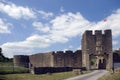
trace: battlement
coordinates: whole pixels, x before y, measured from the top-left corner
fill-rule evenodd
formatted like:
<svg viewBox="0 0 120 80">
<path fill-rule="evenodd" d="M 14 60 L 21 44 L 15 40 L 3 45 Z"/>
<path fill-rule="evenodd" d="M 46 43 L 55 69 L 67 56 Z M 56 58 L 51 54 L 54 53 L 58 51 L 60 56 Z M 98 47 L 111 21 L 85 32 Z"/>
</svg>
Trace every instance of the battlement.
<svg viewBox="0 0 120 80">
<path fill-rule="evenodd" d="M 102 30 L 95 30 L 95 35 L 101 35 L 102 34 Z"/>
<path fill-rule="evenodd" d="M 65 52 L 63 51 L 57 51 L 56 54 L 63 54 Z"/>
<path fill-rule="evenodd" d="M 73 51 L 68 50 L 64 52 L 67 54 L 68 53 L 69 54 L 73 53 Z"/>
<path fill-rule="evenodd" d="M 112 33 L 110 29 L 106 30 L 105 29 L 104 34 L 109 37 L 111 38 L 112 36 Z M 111 37 L 110 37 L 110 36 L 111 36 Z"/>
<path fill-rule="evenodd" d="M 89 35 L 93 35 L 93 31 L 91 30 L 86 30 L 84 34 Z"/>
<path fill-rule="evenodd" d="M 89 35 L 97 35 L 95 36 L 100 35 L 111 35 L 112 31 L 111 33 L 111 29 L 107 29 L 106 31 L 105 29 L 103 34 L 102 31 L 103 30 L 95 30 L 94 32 L 91 30 L 86 30 L 84 34 Z M 96 34 L 93 34 L 94 33 Z"/>
</svg>

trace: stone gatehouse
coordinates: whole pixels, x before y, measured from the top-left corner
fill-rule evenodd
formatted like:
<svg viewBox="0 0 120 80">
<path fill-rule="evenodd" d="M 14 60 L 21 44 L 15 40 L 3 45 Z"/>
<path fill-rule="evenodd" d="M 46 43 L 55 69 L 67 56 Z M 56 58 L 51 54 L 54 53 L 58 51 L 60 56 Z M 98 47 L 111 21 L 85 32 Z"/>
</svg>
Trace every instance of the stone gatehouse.
<svg viewBox="0 0 120 80">
<path fill-rule="evenodd" d="M 90 60 L 91 62 L 92 57 L 96 57 L 96 68 L 99 69 L 107 69 L 105 68 L 110 69 L 112 69 L 113 65 L 113 60 L 112 45 L 112 35 L 111 30 L 105 30 L 103 34 L 102 31 L 103 30 L 96 30 L 94 34 L 93 33 L 92 31 L 85 31 L 85 32 L 82 37 L 82 43 L 81 41 L 82 45 L 82 67 L 87 67 L 85 68 L 89 70 L 90 68 L 91 70 Z"/>
</svg>

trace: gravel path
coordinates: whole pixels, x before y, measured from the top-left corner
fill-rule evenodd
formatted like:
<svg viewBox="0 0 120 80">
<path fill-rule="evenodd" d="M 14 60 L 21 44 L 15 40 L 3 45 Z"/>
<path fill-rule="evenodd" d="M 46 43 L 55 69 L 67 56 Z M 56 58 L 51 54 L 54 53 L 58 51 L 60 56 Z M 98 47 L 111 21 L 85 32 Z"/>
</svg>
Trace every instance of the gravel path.
<svg viewBox="0 0 120 80">
<path fill-rule="evenodd" d="M 96 70 L 92 72 L 87 74 L 81 75 L 76 77 L 65 79 L 68 80 L 98 80 L 98 78 L 102 77 L 104 75 L 109 73 L 109 71 L 103 70 Z"/>
</svg>

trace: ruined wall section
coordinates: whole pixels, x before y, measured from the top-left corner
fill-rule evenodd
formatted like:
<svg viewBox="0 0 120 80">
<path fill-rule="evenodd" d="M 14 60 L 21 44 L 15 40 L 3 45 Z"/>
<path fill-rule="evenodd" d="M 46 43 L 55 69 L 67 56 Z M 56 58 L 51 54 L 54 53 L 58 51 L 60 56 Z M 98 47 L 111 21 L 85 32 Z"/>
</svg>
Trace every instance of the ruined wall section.
<svg viewBox="0 0 120 80">
<path fill-rule="evenodd" d="M 54 52 L 41 53 L 35 54 L 29 56 L 21 55 L 14 56 L 14 64 L 15 66 L 28 67 L 50 67 L 61 68 L 65 67 L 76 68 L 81 68 L 82 66 L 82 54 L 81 50 L 78 50 L 74 52 L 69 50 L 64 52 L 62 51 L 57 51 L 56 53 Z"/>
<path fill-rule="evenodd" d="M 73 65 L 74 68 L 82 68 L 82 51 L 80 50 L 78 50 L 74 52 Z"/>
<path fill-rule="evenodd" d="M 53 59 L 54 63 L 53 61 L 54 67 L 64 67 L 64 52 L 62 51 L 58 51 L 53 55 Z"/>
<path fill-rule="evenodd" d="M 31 55 L 29 56 L 30 62 L 30 64 L 34 67 L 53 67 L 53 53 L 55 52 L 50 52 L 46 53 L 42 53 Z"/>
<path fill-rule="evenodd" d="M 73 67 L 74 61 L 74 55 L 73 51 L 67 51 L 66 50 L 64 59 L 65 61 L 65 67 Z"/>
<path fill-rule="evenodd" d="M 28 69 L 29 65 L 29 56 L 25 55 L 14 55 L 13 62 L 14 62 L 14 66 L 21 67 L 27 67 Z"/>
<path fill-rule="evenodd" d="M 65 51 L 65 54 L 63 51 L 59 51 L 57 52 L 53 55 L 54 59 L 53 58 L 54 63 L 53 61 L 54 67 L 67 67 L 80 68 L 82 67 L 82 54 L 81 50 L 79 50 L 73 53 L 73 51 L 72 51 L 68 50 L 70 51 Z"/>
</svg>

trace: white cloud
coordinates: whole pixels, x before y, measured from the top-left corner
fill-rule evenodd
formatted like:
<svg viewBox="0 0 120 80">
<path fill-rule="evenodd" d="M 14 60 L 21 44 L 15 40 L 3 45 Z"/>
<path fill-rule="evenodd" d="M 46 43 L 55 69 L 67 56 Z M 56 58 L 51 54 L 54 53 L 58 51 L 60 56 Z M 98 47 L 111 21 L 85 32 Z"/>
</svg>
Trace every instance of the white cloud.
<svg viewBox="0 0 120 80">
<path fill-rule="evenodd" d="M 24 51 L 24 53 L 28 53 L 32 52 L 32 49 L 35 48 L 43 48 L 48 47 L 50 43 L 49 39 L 45 36 L 34 35 L 29 37 L 26 39 L 26 40 L 18 42 L 9 42 L 5 43 L 2 45 L 1 46 L 3 49 L 4 55 L 6 56 L 10 55 L 8 56 L 11 57 L 17 53 L 17 54 L 21 53 L 21 55 Z"/>
<path fill-rule="evenodd" d="M 47 12 L 40 10 L 42 11 L 38 11 L 39 14 L 42 15 L 43 20 L 44 19 L 48 19 L 48 18 L 53 16 L 54 14 L 51 12 Z"/>
<path fill-rule="evenodd" d="M 91 26 L 94 26 L 89 29 L 93 30 L 99 29 L 103 30 L 108 29 L 112 29 L 112 33 L 113 37 L 117 37 L 120 36 L 120 26 L 119 28 L 120 22 L 120 9 L 117 10 L 112 14 L 106 18 L 107 20 L 105 23 L 103 20 L 98 22 L 99 23 L 97 23 Z"/>
<path fill-rule="evenodd" d="M 89 20 L 88 22 L 85 18 L 84 19 L 80 13 L 78 13 L 74 14 L 69 12 L 69 13 L 58 16 L 54 19 L 53 20 L 52 19 L 50 23 L 52 24 L 52 28 L 51 33 L 54 34 L 55 33 L 57 35 L 64 37 L 68 37 L 69 38 L 74 37 L 78 35 L 84 31 L 86 26 L 87 28 L 89 24 Z"/>
<path fill-rule="evenodd" d="M 0 19 L 0 33 L 11 33 L 10 29 L 8 28 L 13 24 L 5 22 L 4 23 L 3 19 Z"/>
<path fill-rule="evenodd" d="M 8 15 L 13 18 L 18 19 L 22 18 L 26 19 L 31 18 L 35 18 L 36 17 L 34 11 L 33 13 L 32 9 L 28 8 L 29 7 L 18 6 L 12 3 L 10 3 L 0 2 L 0 12 L 6 13 Z"/>
<path fill-rule="evenodd" d="M 41 31 L 45 33 L 50 31 L 50 28 L 46 25 L 45 25 L 40 22 L 33 22 L 32 24 L 35 28 L 36 30 Z"/>
<path fill-rule="evenodd" d="M 33 22 L 33 24 L 32 24 L 35 28 L 37 30 L 41 31 L 47 34 L 37 35 L 33 35 L 27 38 L 26 39 L 26 40 L 18 42 L 11 42 L 5 43 L 2 45 L 1 45 L 4 49 L 5 50 L 6 50 L 6 55 L 8 54 L 7 52 L 12 53 L 17 53 L 17 50 L 14 49 L 19 49 L 18 52 L 24 52 L 22 51 L 29 52 L 28 48 L 29 49 L 41 48 L 45 48 L 48 47 L 55 43 L 64 43 L 68 42 L 70 38 L 73 38 L 80 35 L 86 30 L 92 30 L 103 29 L 101 30 L 108 29 L 112 29 L 113 35 L 113 37 L 119 37 L 120 35 L 120 26 L 119 28 L 120 22 L 120 10 L 119 8 L 116 12 L 107 17 L 107 21 L 105 23 L 103 20 L 96 23 L 92 22 L 89 21 L 82 16 L 79 12 L 74 14 L 74 13 L 69 12 L 65 14 L 60 14 L 62 15 L 57 16 L 53 19 L 52 19 L 47 23 L 37 22 Z M 48 30 L 44 28 L 46 28 L 47 26 Z"/>
</svg>

